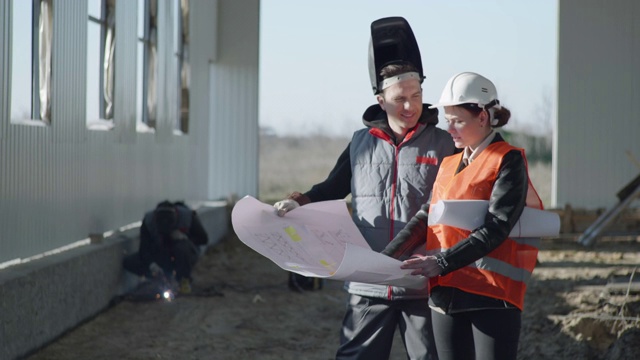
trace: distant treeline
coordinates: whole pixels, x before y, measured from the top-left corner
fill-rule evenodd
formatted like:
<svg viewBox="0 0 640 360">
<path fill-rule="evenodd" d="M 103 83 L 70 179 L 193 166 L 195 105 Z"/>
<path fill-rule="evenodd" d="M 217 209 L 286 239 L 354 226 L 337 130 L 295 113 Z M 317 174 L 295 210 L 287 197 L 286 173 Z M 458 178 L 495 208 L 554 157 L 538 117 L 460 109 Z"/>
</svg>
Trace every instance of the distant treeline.
<svg viewBox="0 0 640 360">
<path fill-rule="evenodd" d="M 328 136 L 321 134 L 310 134 L 306 136 L 280 136 L 267 129 L 261 129 L 260 140 L 260 164 L 259 197 L 264 201 L 271 202 L 279 200 L 287 196 L 292 191 L 307 191 L 312 185 L 324 180 L 333 168 L 338 158 L 349 142 L 351 137 Z M 551 158 L 551 137 L 526 135 L 521 133 L 509 132 L 501 128 L 500 133 L 512 144 L 525 149 L 530 167 L 530 175 L 540 194 L 550 194 L 550 183 L 549 178 Z M 544 195 L 543 202 L 548 203 L 549 195 Z"/>
<path fill-rule="evenodd" d="M 551 134 L 547 135 L 531 135 L 524 132 L 518 132 L 508 131 L 504 129 L 498 130 L 506 140 L 513 145 L 519 147 L 524 148 L 529 162 L 533 163 L 538 162 L 546 164 L 550 164 L 552 160 L 552 139 Z M 302 141 L 301 137 L 293 136 L 279 136 L 274 133 L 268 128 L 261 128 L 261 137 L 266 141 L 285 141 L 283 142 L 292 141 L 295 143 Z M 348 143 L 349 137 L 330 136 L 319 134 L 305 136 L 303 143 L 310 143 L 309 138 L 316 138 L 320 144 L 326 145 L 327 140 Z"/>
<path fill-rule="evenodd" d="M 552 140 L 551 135 L 546 136 L 536 135 L 531 135 L 523 133 L 506 131 L 503 128 L 500 132 L 507 142 L 515 146 L 520 147 L 525 149 L 526 156 L 530 164 L 531 163 L 539 162 L 541 163 L 550 164 L 552 160 Z"/>
</svg>

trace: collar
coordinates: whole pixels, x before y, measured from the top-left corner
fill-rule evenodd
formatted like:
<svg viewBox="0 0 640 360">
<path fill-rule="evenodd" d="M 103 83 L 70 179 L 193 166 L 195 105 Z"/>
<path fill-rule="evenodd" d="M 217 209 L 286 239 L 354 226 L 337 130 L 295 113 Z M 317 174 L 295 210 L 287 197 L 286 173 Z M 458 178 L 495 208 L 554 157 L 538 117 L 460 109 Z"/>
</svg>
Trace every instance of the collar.
<svg viewBox="0 0 640 360">
<path fill-rule="evenodd" d="M 475 150 L 472 150 L 469 146 L 465 147 L 463 154 L 463 158 L 462 161 L 467 165 L 471 163 L 474 159 L 478 157 L 481 152 L 489 146 L 494 139 L 497 133 L 492 129 L 488 136 L 483 140 Z"/>
</svg>

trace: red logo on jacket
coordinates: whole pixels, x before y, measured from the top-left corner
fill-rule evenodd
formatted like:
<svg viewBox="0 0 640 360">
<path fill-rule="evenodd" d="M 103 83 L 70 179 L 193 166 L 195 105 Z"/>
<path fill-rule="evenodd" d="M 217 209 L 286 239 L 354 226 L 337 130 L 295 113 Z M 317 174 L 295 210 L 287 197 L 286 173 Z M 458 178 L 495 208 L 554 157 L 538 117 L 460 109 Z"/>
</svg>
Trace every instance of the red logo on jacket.
<svg viewBox="0 0 640 360">
<path fill-rule="evenodd" d="M 417 156 L 416 159 L 416 163 L 421 164 L 434 165 L 438 165 L 438 159 L 434 157 L 421 156 Z"/>
</svg>

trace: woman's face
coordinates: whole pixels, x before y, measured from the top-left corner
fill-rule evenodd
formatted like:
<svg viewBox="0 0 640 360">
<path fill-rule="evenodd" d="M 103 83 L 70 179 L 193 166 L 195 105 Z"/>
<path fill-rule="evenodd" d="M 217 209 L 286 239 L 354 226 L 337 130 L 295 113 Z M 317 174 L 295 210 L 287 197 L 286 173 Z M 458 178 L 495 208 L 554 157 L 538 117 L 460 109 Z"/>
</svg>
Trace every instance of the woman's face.
<svg viewBox="0 0 640 360">
<path fill-rule="evenodd" d="M 445 115 L 444 115 L 447 125 L 447 130 L 451 135 L 455 145 L 458 148 L 470 147 L 473 150 L 482 142 L 491 131 L 488 120 L 488 115 L 486 111 L 482 111 L 478 116 L 474 116 L 471 112 L 459 106 L 445 106 L 444 109 Z"/>
</svg>

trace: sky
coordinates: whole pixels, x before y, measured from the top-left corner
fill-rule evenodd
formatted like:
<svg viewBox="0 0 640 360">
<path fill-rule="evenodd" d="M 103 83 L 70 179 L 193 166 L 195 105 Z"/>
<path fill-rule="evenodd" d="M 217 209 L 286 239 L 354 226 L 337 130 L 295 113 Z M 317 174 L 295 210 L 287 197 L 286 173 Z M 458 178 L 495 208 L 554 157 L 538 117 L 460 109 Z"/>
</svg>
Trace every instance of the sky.
<svg viewBox="0 0 640 360">
<path fill-rule="evenodd" d="M 557 0 L 334 0 L 312 1 L 290 0 L 261 0 L 260 19 L 260 78 L 259 121 L 261 127 L 281 135 L 323 134 L 333 136 L 348 136 L 364 126 L 361 119 L 365 109 L 375 103 L 368 72 L 368 51 L 371 23 L 377 19 L 393 16 L 403 16 L 411 26 L 421 52 L 425 80 L 423 84 L 423 102 L 436 103 L 448 78 L 462 71 L 477 72 L 492 80 L 496 86 L 501 103 L 512 111 L 512 118 L 505 129 L 533 133 L 543 133 L 550 129 L 557 74 Z M 439 127 L 445 126 L 441 115 Z"/>
</svg>

